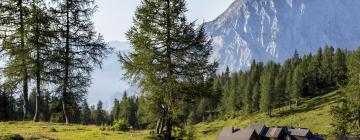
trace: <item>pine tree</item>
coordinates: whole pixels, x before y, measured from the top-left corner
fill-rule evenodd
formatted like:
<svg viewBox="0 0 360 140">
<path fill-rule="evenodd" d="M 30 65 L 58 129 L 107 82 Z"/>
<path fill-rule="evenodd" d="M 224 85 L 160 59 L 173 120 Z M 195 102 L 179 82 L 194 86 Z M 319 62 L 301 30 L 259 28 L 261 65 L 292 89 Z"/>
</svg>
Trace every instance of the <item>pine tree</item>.
<svg viewBox="0 0 360 140">
<path fill-rule="evenodd" d="M 103 105 L 102 101 L 98 101 L 96 108 L 95 115 L 95 123 L 98 125 L 104 124 L 106 119 L 106 113 L 103 109 Z"/>
<path fill-rule="evenodd" d="M 101 35 L 97 35 L 94 29 L 93 23 L 91 19 L 96 9 L 95 2 L 94 0 L 83 0 L 79 1 L 75 0 L 52 0 L 54 6 L 52 10 L 57 22 L 56 27 L 58 27 L 56 30 L 60 33 L 58 36 L 57 46 L 52 53 L 51 64 L 51 72 L 58 89 L 62 102 L 62 106 L 66 124 L 69 122 L 69 116 L 75 116 L 68 113 L 70 110 L 69 104 L 74 105 L 81 101 L 86 92 L 87 87 L 90 85 L 90 73 L 94 70 L 94 66 L 101 66 L 103 58 L 112 50 L 105 44 Z"/>
<path fill-rule="evenodd" d="M 273 108 L 276 102 L 274 96 L 275 98 L 275 78 L 277 74 L 278 68 L 277 64 L 274 62 L 269 62 L 265 68 L 265 69 L 260 79 L 260 90 L 261 94 L 260 99 L 260 109 L 265 112 L 266 112 L 269 117 L 271 117 L 272 108 Z"/>
<path fill-rule="evenodd" d="M 339 48 L 338 47 L 335 53 L 333 63 L 334 71 L 334 75 L 336 83 L 338 87 L 345 85 L 347 82 L 347 73 L 346 58 L 346 54 Z"/>
<path fill-rule="evenodd" d="M 49 60 L 48 61 L 49 56 L 48 56 L 52 49 L 51 40 L 55 40 L 55 34 L 53 30 L 52 32 L 51 26 L 54 21 L 51 17 L 47 11 L 45 3 L 43 0 L 31 0 L 31 5 L 29 17 L 25 24 L 29 27 L 28 36 L 28 44 L 31 51 L 29 58 L 31 67 L 29 67 L 29 71 L 31 78 L 35 79 L 36 83 L 36 95 L 34 115 L 33 120 L 35 121 L 39 121 L 40 111 L 41 111 L 39 103 L 42 98 L 41 95 L 42 95 L 41 91 L 43 86 L 50 80 L 46 74 L 45 69 L 48 64 Z"/>
<path fill-rule="evenodd" d="M 127 93 L 128 92 L 124 91 L 122 98 L 120 102 L 120 118 L 125 120 L 128 121 L 129 113 L 128 108 L 129 110 L 129 105 Z"/>
<path fill-rule="evenodd" d="M 292 85 L 291 95 L 291 99 L 296 102 L 295 103 L 297 106 L 298 104 L 298 102 L 302 94 L 303 89 L 304 85 L 304 77 L 302 65 L 300 65 L 296 67 L 292 77 L 292 81 L 291 85 Z"/>
<path fill-rule="evenodd" d="M 205 78 L 210 76 L 215 70 L 216 64 L 209 64 L 208 59 L 212 49 L 211 42 L 207 40 L 203 27 L 199 27 L 197 31 L 194 28 L 195 23 L 189 23 L 186 18 L 185 14 L 186 10 L 186 5 L 184 0 L 170 1 L 171 0 L 161 1 L 159 0 L 151 1 L 144 0 L 135 13 L 134 26 L 126 33 L 131 45 L 135 51 L 127 55 L 119 55 L 121 63 L 126 71 L 125 77 L 133 80 L 142 83 L 142 90 L 148 95 L 155 106 L 152 111 L 159 119 L 156 131 L 159 134 L 163 134 L 166 139 L 170 139 L 172 136 L 171 134 L 175 125 L 181 125 L 183 120 L 179 118 L 182 114 L 184 101 L 190 103 L 194 97 L 202 96 L 199 90 L 203 88 Z"/>
<path fill-rule="evenodd" d="M 114 99 L 113 107 L 111 113 L 110 112 L 111 118 L 111 122 L 112 122 L 120 118 L 120 103 L 118 99 Z"/>
<path fill-rule="evenodd" d="M 321 74 L 323 74 L 324 80 L 324 85 L 322 85 L 323 87 L 334 86 L 335 83 L 334 82 L 333 63 L 334 49 L 335 48 L 326 46 L 323 54 L 321 66 Z"/>
<path fill-rule="evenodd" d="M 333 125 L 335 128 L 335 132 L 334 132 L 337 137 L 337 139 L 345 139 L 345 137 L 349 132 L 348 128 L 352 122 L 351 117 L 352 119 L 352 113 L 350 108 L 349 103 L 346 98 L 342 98 L 344 99 L 341 99 L 339 104 L 335 106 L 332 106 L 331 111 L 332 112 L 330 112 L 333 117 L 332 127 Z"/>
<path fill-rule="evenodd" d="M 49 122 L 50 121 L 51 113 L 50 107 L 51 97 L 50 92 L 46 91 L 47 92 L 42 92 L 43 94 L 44 95 L 40 97 L 44 98 L 42 99 L 43 103 L 42 101 L 41 112 L 42 112 L 41 114 L 43 121 Z"/>
<path fill-rule="evenodd" d="M 29 9 L 29 5 L 28 5 L 22 0 L 2 0 L 0 6 L 0 15 L 1 19 L 0 23 L 0 27 L 4 32 L 4 40 L 2 46 L 3 53 L 8 57 L 8 60 L 3 71 L 6 77 L 7 82 L 13 84 L 14 87 L 22 87 L 22 93 L 21 97 L 23 98 L 23 120 L 27 119 L 29 107 L 28 106 L 28 88 L 29 76 L 28 70 L 29 64 L 29 51 L 28 44 L 26 41 L 27 36 L 26 29 L 26 21 L 28 16 L 26 11 Z"/>
<path fill-rule="evenodd" d="M 259 82 L 256 82 L 254 86 L 252 91 L 253 91 L 252 99 L 253 103 L 252 101 L 252 107 L 254 110 L 255 111 L 259 111 L 260 109 L 259 105 L 260 95 L 260 87 Z"/>
<path fill-rule="evenodd" d="M 82 105 L 81 116 L 82 116 L 81 119 L 82 124 L 90 124 L 91 122 L 91 111 L 88 105 L 87 100 L 84 100 Z"/>
<path fill-rule="evenodd" d="M 352 118 L 356 118 L 351 122 L 354 122 L 354 124 L 358 124 L 357 130 L 359 130 L 360 126 L 360 102 L 359 104 L 360 98 L 360 47 L 352 53 L 350 57 L 348 62 L 349 76 L 349 82 L 347 86 L 347 96 L 349 101 L 348 102 L 351 110 L 353 110 L 351 114 Z"/>
<path fill-rule="evenodd" d="M 285 69 L 281 68 L 275 79 L 275 86 L 274 84 L 275 95 L 272 96 L 274 96 L 275 106 L 276 107 L 280 107 L 278 106 L 283 105 L 283 102 L 281 102 L 286 100 L 285 88 L 286 82 L 286 80 Z"/>
</svg>

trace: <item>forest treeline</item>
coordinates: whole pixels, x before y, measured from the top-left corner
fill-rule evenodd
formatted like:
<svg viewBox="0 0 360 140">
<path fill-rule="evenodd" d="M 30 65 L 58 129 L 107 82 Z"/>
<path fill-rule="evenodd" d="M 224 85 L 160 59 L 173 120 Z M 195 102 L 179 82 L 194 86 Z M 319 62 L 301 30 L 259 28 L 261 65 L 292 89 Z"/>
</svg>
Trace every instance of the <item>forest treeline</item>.
<svg viewBox="0 0 360 140">
<path fill-rule="evenodd" d="M 266 63 L 253 61 L 249 70 L 244 71 L 230 72 L 228 68 L 222 73 L 213 75 L 206 80 L 210 83 L 203 92 L 210 92 L 204 97 L 196 99 L 195 104 L 189 105 L 190 110 L 184 110 L 183 115 L 186 116 L 187 122 L 195 124 L 204 121 L 209 121 L 224 118 L 234 117 L 238 115 L 260 112 L 266 112 L 269 117 L 271 117 L 271 110 L 278 107 L 289 106 L 289 110 L 293 106 L 299 105 L 300 98 L 309 97 L 309 98 L 324 94 L 331 90 L 334 90 L 344 86 L 348 83 L 348 57 L 353 53 L 350 51 L 339 49 L 334 50 L 333 47 L 326 46 L 325 48 L 319 48 L 316 54 L 308 54 L 300 57 L 296 50 L 294 55 L 281 64 L 271 61 Z M 136 123 L 129 121 L 129 123 L 144 126 L 154 127 L 155 123 L 152 118 L 147 108 L 151 105 L 146 104 L 147 96 L 134 97 L 136 101 L 133 108 L 135 108 L 131 114 L 135 114 Z M 126 109 L 117 108 L 118 101 L 116 100 L 112 112 L 124 112 Z"/>
<path fill-rule="evenodd" d="M 102 61 L 111 50 L 106 44 L 101 36 L 95 32 L 92 20 L 92 16 L 96 10 L 95 0 L 54 0 L 50 1 L 42 0 L 1 0 L 0 5 L 0 29 L 1 59 L 4 64 L 1 70 L 1 84 L 0 88 L 1 98 L 1 120 L 28 120 L 32 119 L 36 121 L 42 120 L 46 121 L 51 120 L 68 123 L 71 122 L 79 122 L 78 116 L 80 115 L 81 105 L 87 92 L 87 89 L 91 83 L 91 73 L 96 67 L 101 66 Z"/>
<path fill-rule="evenodd" d="M 119 62 L 125 71 L 123 78 L 141 86 L 141 94 L 129 96 L 125 92 L 121 100 L 115 99 L 111 112 L 104 111 L 102 101 L 91 106 L 86 102 L 87 89 L 91 83 L 91 72 L 97 67 L 101 67 L 102 61 L 112 49 L 107 46 L 101 35 L 96 33 L 91 19 L 96 9 L 95 0 L 54 0 L 50 1 L 42 0 L 1 0 L 0 5 L 0 28 L 1 60 L 6 63 L 1 70 L 0 83 L 0 121 L 19 120 L 27 120 L 106 125 L 112 125 L 117 130 L 132 128 L 137 129 L 153 128 L 156 139 L 172 139 L 185 135 L 186 127 L 200 122 L 239 116 L 251 113 L 264 112 L 271 118 L 273 108 L 285 106 L 293 107 L 301 104 L 301 98 L 306 97 L 310 98 L 324 93 L 331 90 L 342 88 L 347 92 L 341 94 L 341 103 L 333 107 L 331 113 L 334 117 L 333 124 L 336 128 L 336 133 L 340 136 L 359 131 L 360 125 L 360 48 L 354 51 L 338 49 L 328 46 L 321 48 L 314 54 L 307 54 L 301 57 L 296 50 L 293 56 L 282 63 L 270 61 L 265 63 L 253 61 L 248 70 L 231 72 L 227 69 L 222 73 L 216 73 L 217 62 L 209 60 L 213 47 L 203 27 L 188 21 L 185 14 L 187 10 L 185 0 L 143 0 L 136 10 L 133 20 L 134 24 L 126 34 L 133 51 L 128 54 L 118 53 Z"/>
</svg>

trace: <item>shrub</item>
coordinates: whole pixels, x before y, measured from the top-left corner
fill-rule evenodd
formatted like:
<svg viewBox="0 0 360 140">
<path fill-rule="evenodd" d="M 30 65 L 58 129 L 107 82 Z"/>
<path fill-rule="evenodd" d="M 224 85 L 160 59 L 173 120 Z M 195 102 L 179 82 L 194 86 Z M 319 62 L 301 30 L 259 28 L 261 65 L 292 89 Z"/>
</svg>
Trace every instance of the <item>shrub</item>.
<svg viewBox="0 0 360 140">
<path fill-rule="evenodd" d="M 112 130 L 117 131 L 129 131 L 129 126 L 128 122 L 124 121 L 126 120 L 120 119 L 118 120 L 117 120 L 113 123 Z"/>
</svg>

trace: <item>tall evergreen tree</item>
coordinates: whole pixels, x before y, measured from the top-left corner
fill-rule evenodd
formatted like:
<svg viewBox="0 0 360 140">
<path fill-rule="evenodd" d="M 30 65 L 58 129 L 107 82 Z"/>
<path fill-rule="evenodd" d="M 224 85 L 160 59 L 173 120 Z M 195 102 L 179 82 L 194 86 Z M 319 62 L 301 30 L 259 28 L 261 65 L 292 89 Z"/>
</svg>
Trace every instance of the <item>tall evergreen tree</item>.
<svg viewBox="0 0 360 140">
<path fill-rule="evenodd" d="M 48 64 L 49 52 L 51 52 L 51 40 L 54 40 L 55 36 L 55 32 L 50 29 L 54 21 L 51 17 L 47 11 L 45 3 L 43 0 L 32 0 L 31 3 L 29 18 L 26 23 L 29 29 L 28 34 L 28 40 L 29 48 L 31 51 L 29 59 L 31 60 L 30 63 L 29 71 L 31 78 L 35 79 L 36 83 L 36 95 L 34 115 L 33 120 L 38 122 L 40 114 L 40 110 L 39 103 L 42 98 L 41 95 L 42 95 L 41 91 L 44 84 L 50 80 L 45 74 L 45 69 Z"/>
<path fill-rule="evenodd" d="M 335 53 L 333 62 L 334 72 L 334 76 L 337 86 L 340 86 L 338 87 L 345 85 L 347 81 L 347 72 L 346 57 L 346 53 L 341 50 L 340 48 L 337 48 Z"/>
<path fill-rule="evenodd" d="M 57 46 L 52 53 L 52 61 L 51 72 L 54 76 L 54 81 L 58 88 L 57 91 L 61 96 L 63 112 L 65 118 L 65 122 L 69 123 L 69 104 L 79 103 L 85 94 L 90 83 L 90 73 L 94 70 L 94 66 L 101 66 L 103 58 L 110 52 L 110 48 L 106 46 L 101 35 L 99 35 L 95 32 L 93 23 L 91 19 L 95 11 L 96 11 L 95 0 L 53 0 L 53 5 L 55 5 L 52 10 L 57 22 L 55 26 L 59 34 L 58 39 Z"/>
<path fill-rule="evenodd" d="M 269 117 L 271 117 L 272 108 L 273 108 L 276 102 L 275 99 L 275 78 L 277 74 L 278 68 L 277 64 L 274 62 L 269 62 L 265 67 L 263 74 L 261 75 L 260 82 L 260 90 L 261 94 L 260 99 L 260 109 L 265 112 L 266 112 Z"/>
<path fill-rule="evenodd" d="M 118 99 L 114 99 L 113 106 L 111 113 L 110 112 L 111 118 L 111 122 L 112 122 L 120 118 L 120 103 Z"/>
<path fill-rule="evenodd" d="M 159 122 L 156 131 L 159 134 L 163 134 L 165 138 L 170 140 L 174 125 L 180 125 L 184 123 L 179 118 L 182 114 L 183 102 L 191 103 L 195 96 L 201 96 L 202 93 L 199 91 L 204 83 L 205 78 L 210 76 L 215 71 L 216 64 L 209 64 L 208 59 L 212 49 L 210 41 L 207 41 L 203 26 L 196 30 L 194 28 L 194 23 L 189 23 L 186 18 L 185 12 L 187 11 L 185 1 L 181 0 L 172 1 L 170 0 L 157 0 L 151 1 L 147 0 L 143 0 L 136 12 L 134 21 L 134 25 L 127 34 L 127 36 L 134 51 L 128 55 L 120 55 L 120 61 L 126 71 L 125 77 L 133 80 L 142 84 L 142 90 L 148 94 L 156 105 L 152 111 L 159 117 Z"/>
<path fill-rule="evenodd" d="M 291 95 L 291 99 L 296 102 L 295 103 L 297 106 L 298 104 L 298 102 L 300 98 L 303 91 L 304 83 L 304 77 L 302 65 L 300 65 L 296 67 L 292 77 L 292 81 L 291 85 L 292 85 Z"/>
<path fill-rule="evenodd" d="M 104 109 L 103 111 L 103 105 L 102 101 L 98 101 L 96 108 L 95 115 L 95 123 L 98 125 L 104 124 L 106 120 L 106 113 Z"/>
<path fill-rule="evenodd" d="M 351 121 L 358 125 L 357 130 L 359 130 L 360 128 L 360 102 L 359 104 L 360 98 L 360 48 L 359 48 L 353 52 L 350 57 L 348 62 L 349 76 L 349 82 L 347 86 L 348 92 L 347 96 L 351 112 L 351 118 L 355 118 Z"/>
<path fill-rule="evenodd" d="M 88 105 L 87 100 L 84 100 L 82 105 L 81 116 L 81 120 L 82 124 L 90 124 L 91 122 L 91 111 Z"/>
<path fill-rule="evenodd" d="M 14 84 L 14 86 L 22 88 L 23 108 L 23 121 L 27 118 L 29 109 L 28 104 L 28 93 L 29 85 L 28 87 L 29 77 L 28 69 L 29 65 L 29 50 L 28 45 L 26 41 L 27 36 L 26 29 L 26 23 L 29 6 L 25 1 L 21 0 L 2 0 L 0 3 L 0 15 L 1 19 L 0 24 L 0 29 L 4 30 L 6 38 L 4 40 L 2 46 L 2 51 L 8 58 L 8 60 L 3 71 L 6 77 L 7 82 Z"/>
</svg>

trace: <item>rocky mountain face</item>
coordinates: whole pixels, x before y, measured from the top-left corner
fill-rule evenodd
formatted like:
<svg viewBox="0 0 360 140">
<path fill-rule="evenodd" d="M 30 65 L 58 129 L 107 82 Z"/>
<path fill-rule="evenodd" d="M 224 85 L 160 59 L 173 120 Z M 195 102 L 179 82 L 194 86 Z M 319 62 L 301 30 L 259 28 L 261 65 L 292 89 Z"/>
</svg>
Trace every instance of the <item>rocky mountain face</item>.
<svg viewBox="0 0 360 140">
<path fill-rule="evenodd" d="M 213 39 L 214 51 L 212 58 L 219 61 L 219 71 L 224 71 L 227 65 L 232 71 L 248 69 L 253 59 L 265 62 L 271 60 L 281 62 L 292 56 L 296 48 L 300 54 L 315 52 L 320 47 L 327 45 L 352 50 L 356 48 L 360 45 L 360 0 L 235 0 L 227 10 L 213 21 L 203 24 L 208 34 Z"/>
</svg>

